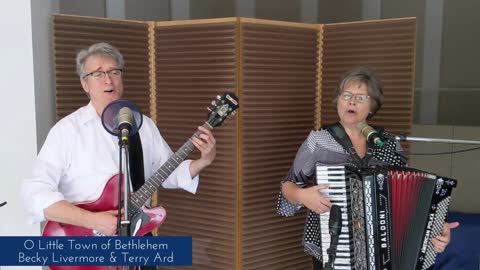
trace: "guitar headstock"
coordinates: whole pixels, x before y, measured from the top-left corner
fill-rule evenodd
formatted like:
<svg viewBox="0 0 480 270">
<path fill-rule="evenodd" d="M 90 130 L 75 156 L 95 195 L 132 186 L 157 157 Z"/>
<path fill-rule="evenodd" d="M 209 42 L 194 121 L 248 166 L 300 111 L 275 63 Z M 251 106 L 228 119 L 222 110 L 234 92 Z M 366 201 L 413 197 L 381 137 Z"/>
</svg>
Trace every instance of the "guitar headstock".
<svg viewBox="0 0 480 270">
<path fill-rule="evenodd" d="M 207 123 L 213 128 L 219 126 L 223 123 L 226 118 L 230 118 L 231 116 L 235 115 L 236 111 L 239 107 L 239 102 L 237 97 L 232 93 L 224 93 L 223 96 L 217 95 L 216 99 L 212 100 L 212 107 L 208 109 L 209 111 Z"/>
</svg>

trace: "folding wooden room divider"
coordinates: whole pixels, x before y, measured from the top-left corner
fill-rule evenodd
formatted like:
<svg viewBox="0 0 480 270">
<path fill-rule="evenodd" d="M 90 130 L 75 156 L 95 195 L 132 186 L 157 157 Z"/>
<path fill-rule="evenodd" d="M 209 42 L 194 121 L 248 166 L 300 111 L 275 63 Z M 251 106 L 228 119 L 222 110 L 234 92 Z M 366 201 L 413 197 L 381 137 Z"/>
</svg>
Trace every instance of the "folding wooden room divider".
<svg viewBox="0 0 480 270">
<path fill-rule="evenodd" d="M 174 151 L 185 142 L 206 119 L 206 108 L 215 95 L 228 91 L 236 93 L 240 100 L 240 108 L 236 116 L 214 131 L 217 141 L 217 156 L 213 164 L 202 173 L 197 195 L 178 190 L 159 190 L 157 199 L 167 210 L 167 221 L 157 230 L 159 235 L 193 235 L 193 267 L 176 267 L 171 269 L 289 269 L 311 269 L 311 259 L 302 252 L 301 241 L 305 211 L 292 218 L 281 218 L 275 213 L 276 201 L 282 179 L 286 174 L 299 146 L 311 130 L 323 123 L 335 121 L 335 113 L 330 106 L 332 91 L 343 73 L 353 66 L 361 64 L 371 66 L 385 83 L 386 104 L 376 121 L 390 130 L 410 131 L 412 109 L 415 48 L 415 19 L 411 18 L 339 24 L 307 24 L 239 18 L 162 22 L 141 22 L 59 15 L 53 16 L 57 102 L 57 116 L 61 117 L 87 102 L 75 73 L 74 59 L 76 50 L 99 41 L 109 42 L 118 47 L 125 56 L 125 98 L 138 103 L 144 112 L 156 121 L 161 133 Z M 190 157 L 198 158 L 199 153 L 195 152 Z"/>
</svg>

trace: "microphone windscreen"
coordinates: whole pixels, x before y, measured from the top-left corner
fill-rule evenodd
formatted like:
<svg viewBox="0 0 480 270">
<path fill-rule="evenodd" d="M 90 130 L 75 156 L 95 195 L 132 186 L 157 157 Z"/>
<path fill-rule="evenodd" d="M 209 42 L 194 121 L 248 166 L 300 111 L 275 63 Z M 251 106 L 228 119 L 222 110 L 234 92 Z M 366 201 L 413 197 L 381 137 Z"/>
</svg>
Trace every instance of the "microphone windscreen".
<svg viewBox="0 0 480 270">
<path fill-rule="evenodd" d="M 123 136 L 122 130 L 126 128 L 129 130 L 129 137 L 137 133 L 142 125 L 143 121 L 143 115 L 139 107 L 133 103 L 129 101 L 125 100 L 115 100 L 107 105 L 103 111 L 101 116 L 102 124 L 106 131 L 111 134 L 115 136 Z"/>
</svg>

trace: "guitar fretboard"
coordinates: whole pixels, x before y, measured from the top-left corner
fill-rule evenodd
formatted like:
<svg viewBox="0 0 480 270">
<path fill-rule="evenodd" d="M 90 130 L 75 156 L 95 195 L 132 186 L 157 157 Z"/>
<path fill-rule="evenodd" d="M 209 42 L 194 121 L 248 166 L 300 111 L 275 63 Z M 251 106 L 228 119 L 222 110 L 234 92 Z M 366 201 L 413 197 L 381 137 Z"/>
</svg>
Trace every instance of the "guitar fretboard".
<svg viewBox="0 0 480 270">
<path fill-rule="evenodd" d="M 148 179 L 142 187 L 131 196 L 130 201 L 130 211 L 129 218 L 133 217 L 153 194 L 163 183 L 171 174 L 189 155 L 193 151 L 194 147 L 192 140 L 193 137 L 196 137 L 202 133 L 198 130 L 194 135 L 187 140 L 152 176 Z M 206 123 L 202 126 L 208 129 L 212 129 L 212 127 Z"/>
</svg>

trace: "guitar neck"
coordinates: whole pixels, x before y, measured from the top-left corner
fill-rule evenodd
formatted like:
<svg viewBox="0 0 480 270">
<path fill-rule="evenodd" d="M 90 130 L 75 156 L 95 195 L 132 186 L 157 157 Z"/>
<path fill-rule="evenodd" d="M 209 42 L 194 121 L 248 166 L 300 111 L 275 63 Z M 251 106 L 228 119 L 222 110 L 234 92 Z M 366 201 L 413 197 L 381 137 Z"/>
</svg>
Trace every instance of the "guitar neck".
<svg viewBox="0 0 480 270">
<path fill-rule="evenodd" d="M 145 182 L 140 189 L 133 194 L 130 199 L 131 208 L 131 216 L 135 215 L 138 211 L 153 194 L 165 181 L 171 174 L 189 155 L 194 149 L 192 139 L 198 136 L 202 133 L 198 130 L 194 135 L 187 140 L 152 176 L 147 180 Z M 213 129 L 207 122 L 202 126 L 208 129 Z"/>
</svg>

